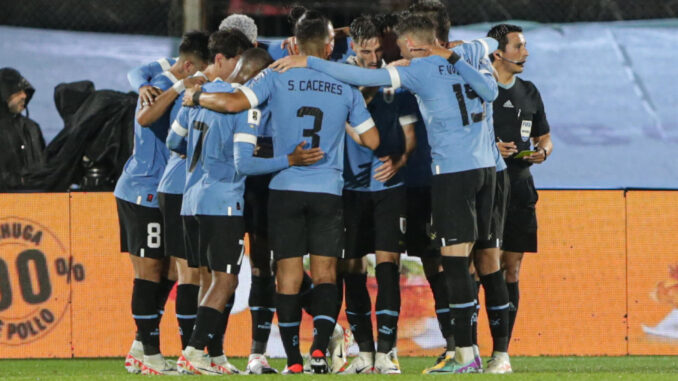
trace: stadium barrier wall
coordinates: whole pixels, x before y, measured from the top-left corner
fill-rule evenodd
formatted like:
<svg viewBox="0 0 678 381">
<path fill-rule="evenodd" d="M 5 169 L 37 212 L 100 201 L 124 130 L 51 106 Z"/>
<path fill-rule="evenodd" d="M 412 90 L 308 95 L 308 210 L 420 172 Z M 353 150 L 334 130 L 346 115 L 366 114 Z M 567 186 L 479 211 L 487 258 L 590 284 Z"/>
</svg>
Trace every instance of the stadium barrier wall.
<svg viewBox="0 0 678 381">
<path fill-rule="evenodd" d="M 521 275 L 521 294 L 519 316 L 511 345 L 513 355 L 577 355 L 678 354 L 678 255 L 674 250 L 675 234 L 678 229 L 678 191 L 541 191 L 538 205 L 540 254 L 526 254 Z M 134 323 L 130 315 L 132 272 L 130 260 L 119 252 L 119 228 L 114 199 L 111 193 L 64 193 L 60 194 L 0 194 L 0 358 L 97 357 L 123 356 L 127 351 L 134 334 Z M 422 273 L 404 269 L 401 280 L 403 299 L 398 345 L 401 355 L 437 355 L 444 342 L 438 332 L 430 290 Z M 250 315 L 247 309 L 249 266 L 244 264 L 226 339 L 226 353 L 231 356 L 246 356 L 250 345 Z M 175 317 L 173 291 L 167 304 L 161 327 L 162 349 L 167 354 L 178 355 L 179 344 Z M 479 324 L 481 349 L 488 355 L 491 345 L 485 312 L 481 311 Z M 277 330 L 274 326 L 269 347 L 271 355 L 283 355 Z M 311 339 L 311 320 L 307 315 L 302 324 L 302 346 L 309 346 Z M 373 277 L 368 281 L 373 298 L 377 290 Z M 340 321 L 347 326 L 343 312 Z M 412 260 L 404 257 L 406 266 Z"/>
</svg>

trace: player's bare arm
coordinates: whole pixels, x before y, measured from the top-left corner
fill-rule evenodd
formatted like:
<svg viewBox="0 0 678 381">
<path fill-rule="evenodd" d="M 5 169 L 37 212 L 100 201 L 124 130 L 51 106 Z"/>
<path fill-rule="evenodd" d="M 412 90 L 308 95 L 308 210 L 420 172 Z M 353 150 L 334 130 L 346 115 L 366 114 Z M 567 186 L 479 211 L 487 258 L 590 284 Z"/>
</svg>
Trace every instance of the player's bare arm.
<svg viewBox="0 0 678 381">
<path fill-rule="evenodd" d="M 196 106 L 200 106 L 215 111 L 225 113 L 235 113 L 249 109 L 251 105 L 247 97 L 242 92 L 238 91 L 231 93 L 202 93 L 201 88 L 197 86 L 186 90 L 182 104 L 189 107 Z"/>
<path fill-rule="evenodd" d="M 295 68 L 303 68 L 307 67 L 308 61 L 308 57 L 305 55 L 291 55 L 280 59 L 271 64 L 270 68 L 276 71 L 283 73 L 290 69 Z"/>
<path fill-rule="evenodd" d="M 168 89 L 155 98 L 154 103 L 149 103 L 142 107 L 137 114 L 137 122 L 142 126 L 149 126 L 160 118 L 174 103 L 176 99 L 180 94 L 184 87 L 194 86 L 203 84 L 206 81 L 204 77 L 199 76 L 197 77 L 187 78 L 181 81 L 182 85 L 178 86 L 176 85 Z"/>
<path fill-rule="evenodd" d="M 551 141 L 550 133 L 531 139 L 533 140 L 534 149 L 536 152 L 528 156 L 524 157 L 524 160 L 528 161 L 535 164 L 539 164 L 544 162 L 551 153 L 553 148 L 552 139 Z"/>
<path fill-rule="evenodd" d="M 384 163 L 375 170 L 374 179 L 381 182 L 385 182 L 389 180 L 406 164 L 409 157 L 416 147 L 416 141 L 415 128 L 414 124 L 409 124 L 402 127 L 405 138 L 405 152 L 398 157 L 388 156 L 381 157 L 378 159 Z"/>
<path fill-rule="evenodd" d="M 154 86 L 150 85 L 146 85 L 139 88 L 139 96 L 142 106 L 151 105 L 154 103 L 156 97 L 162 94 L 162 90 Z"/>
</svg>

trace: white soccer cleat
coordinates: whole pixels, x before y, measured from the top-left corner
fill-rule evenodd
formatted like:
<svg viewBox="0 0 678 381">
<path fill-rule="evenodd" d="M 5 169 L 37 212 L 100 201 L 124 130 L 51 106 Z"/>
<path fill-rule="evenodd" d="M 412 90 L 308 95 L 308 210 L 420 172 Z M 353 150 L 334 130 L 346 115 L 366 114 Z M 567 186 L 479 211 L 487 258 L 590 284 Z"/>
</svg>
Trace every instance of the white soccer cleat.
<svg viewBox="0 0 678 381">
<path fill-rule="evenodd" d="M 375 356 L 373 352 L 360 352 L 356 358 L 355 357 L 348 367 L 339 373 L 341 374 L 372 374 L 375 372 L 374 365 L 374 356 Z"/>
<path fill-rule="evenodd" d="M 492 374 L 507 374 L 512 373 L 512 369 L 509 356 L 506 352 L 494 352 L 487 364 L 487 368 L 485 369 L 485 373 Z"/>
<path fill-rule="evenodd" d="M 382 374 L 401 374 L 396 349 L 394 348 L 388 353 L 383 353 L 377 352 L 375 357 L 374 366 L 375 373 Z"/>
<path fill-rule="evenodd" d="M 328 346 L 328 351 L 330 355 L 331 367 L 332 373 L 339 373 L 346 369 L 348 365 L 347 356 L 347 349 L 351 344 L 353 340 L 353 336 L 350 330 L 344 330 L 340 324 L 336 324 Z"/>
<path fill-rule="evenodd" d="M 180 374 L 193 375 L 217 375 L 221 374 L 213 369 L 211 365 L 211 360 L 207 354 L 202 351 L 188 345 L 185 350 L 182 351 L 182 354 L 178 361 L 178 371 Z"/>
<path fill-rule="evenodd" d="M 143 349 L 143 345 L 140 341 L 134 340 L 130 349 L 125 359 L 125 368 L 128 372 L 134 374 L 140 374 L 143 366 L 143 355 L 144 357 Z"/>
<path fill-rule="evenodd" d="M 228 361 L 227 357 L 224 355 L 219 356 L 210 358 L 210 364 L 213 371 L 219 374 L 231 375 L 236 374 L 241 374 L 240 370 Z"/>
<path fill-rule="evenodd" d="M 265 374 L 275 374 L 279 372 L 275 368 L 271 367 L 266 358 L 265 355 L 259 354 L 250 354 L 248 360 L 247 367 L 244 373 L 247 374 L 254 374 L 258 375 Z"/>
<path fill-rule="evenodd" d="M 164 359 L 161 353 L 154 355 L 149 355 L 151 356 L 144 355 L 143 366 L 142 364 L 141 374 L 146 375 L 176 375 L 178 374 L 175 366 L 170 362 Z"/>
</svg>

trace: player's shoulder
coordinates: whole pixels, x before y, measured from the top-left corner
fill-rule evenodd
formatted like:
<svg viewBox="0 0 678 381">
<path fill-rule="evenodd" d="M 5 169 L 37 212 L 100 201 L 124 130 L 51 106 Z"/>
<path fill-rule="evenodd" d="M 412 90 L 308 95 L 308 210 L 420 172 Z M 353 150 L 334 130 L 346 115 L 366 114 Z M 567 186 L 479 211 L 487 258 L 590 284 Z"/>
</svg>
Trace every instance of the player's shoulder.
<svg viewBox="0 0 678 381">
<path fill-rule="evenodd" d="M 163 71 L 152 78 L 150 82 L 152 86 L 157 87 L 163 90 L 170 88 L 174 83 L 178 82 L 178 79 L 169 71 Z"/>
<path fill-rule="evenodd" d="M 206 83 L 202 86 L 203 91 L 206 92 L 232 92 L 234 88 L 233 84 L 219 80 L 215 81 L 214 81 Z"/>
</svg>

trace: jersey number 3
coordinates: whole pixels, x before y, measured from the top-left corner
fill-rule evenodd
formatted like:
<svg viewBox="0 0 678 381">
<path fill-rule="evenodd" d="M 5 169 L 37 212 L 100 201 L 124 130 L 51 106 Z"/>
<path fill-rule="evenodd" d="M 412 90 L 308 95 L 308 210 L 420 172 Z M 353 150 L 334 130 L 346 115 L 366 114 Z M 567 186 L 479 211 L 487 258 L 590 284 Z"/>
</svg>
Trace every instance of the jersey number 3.
<svg viewBox="0 0 678 381">
<path fill-rule="evenodd" d="M 303 106 L 297 110 L 297 117 L 302 118 L 305 116 L 312 116 L 314 119 L 313 129 L 303 129 L 303 137 L 312 137 L 312 141 L 311 148 L 315 148 L 319 147 L 319 143 L 320 137 L 318 134 L 322 128 L 322 124 L 323 112 L 319 108 Z"/>
</svg>

